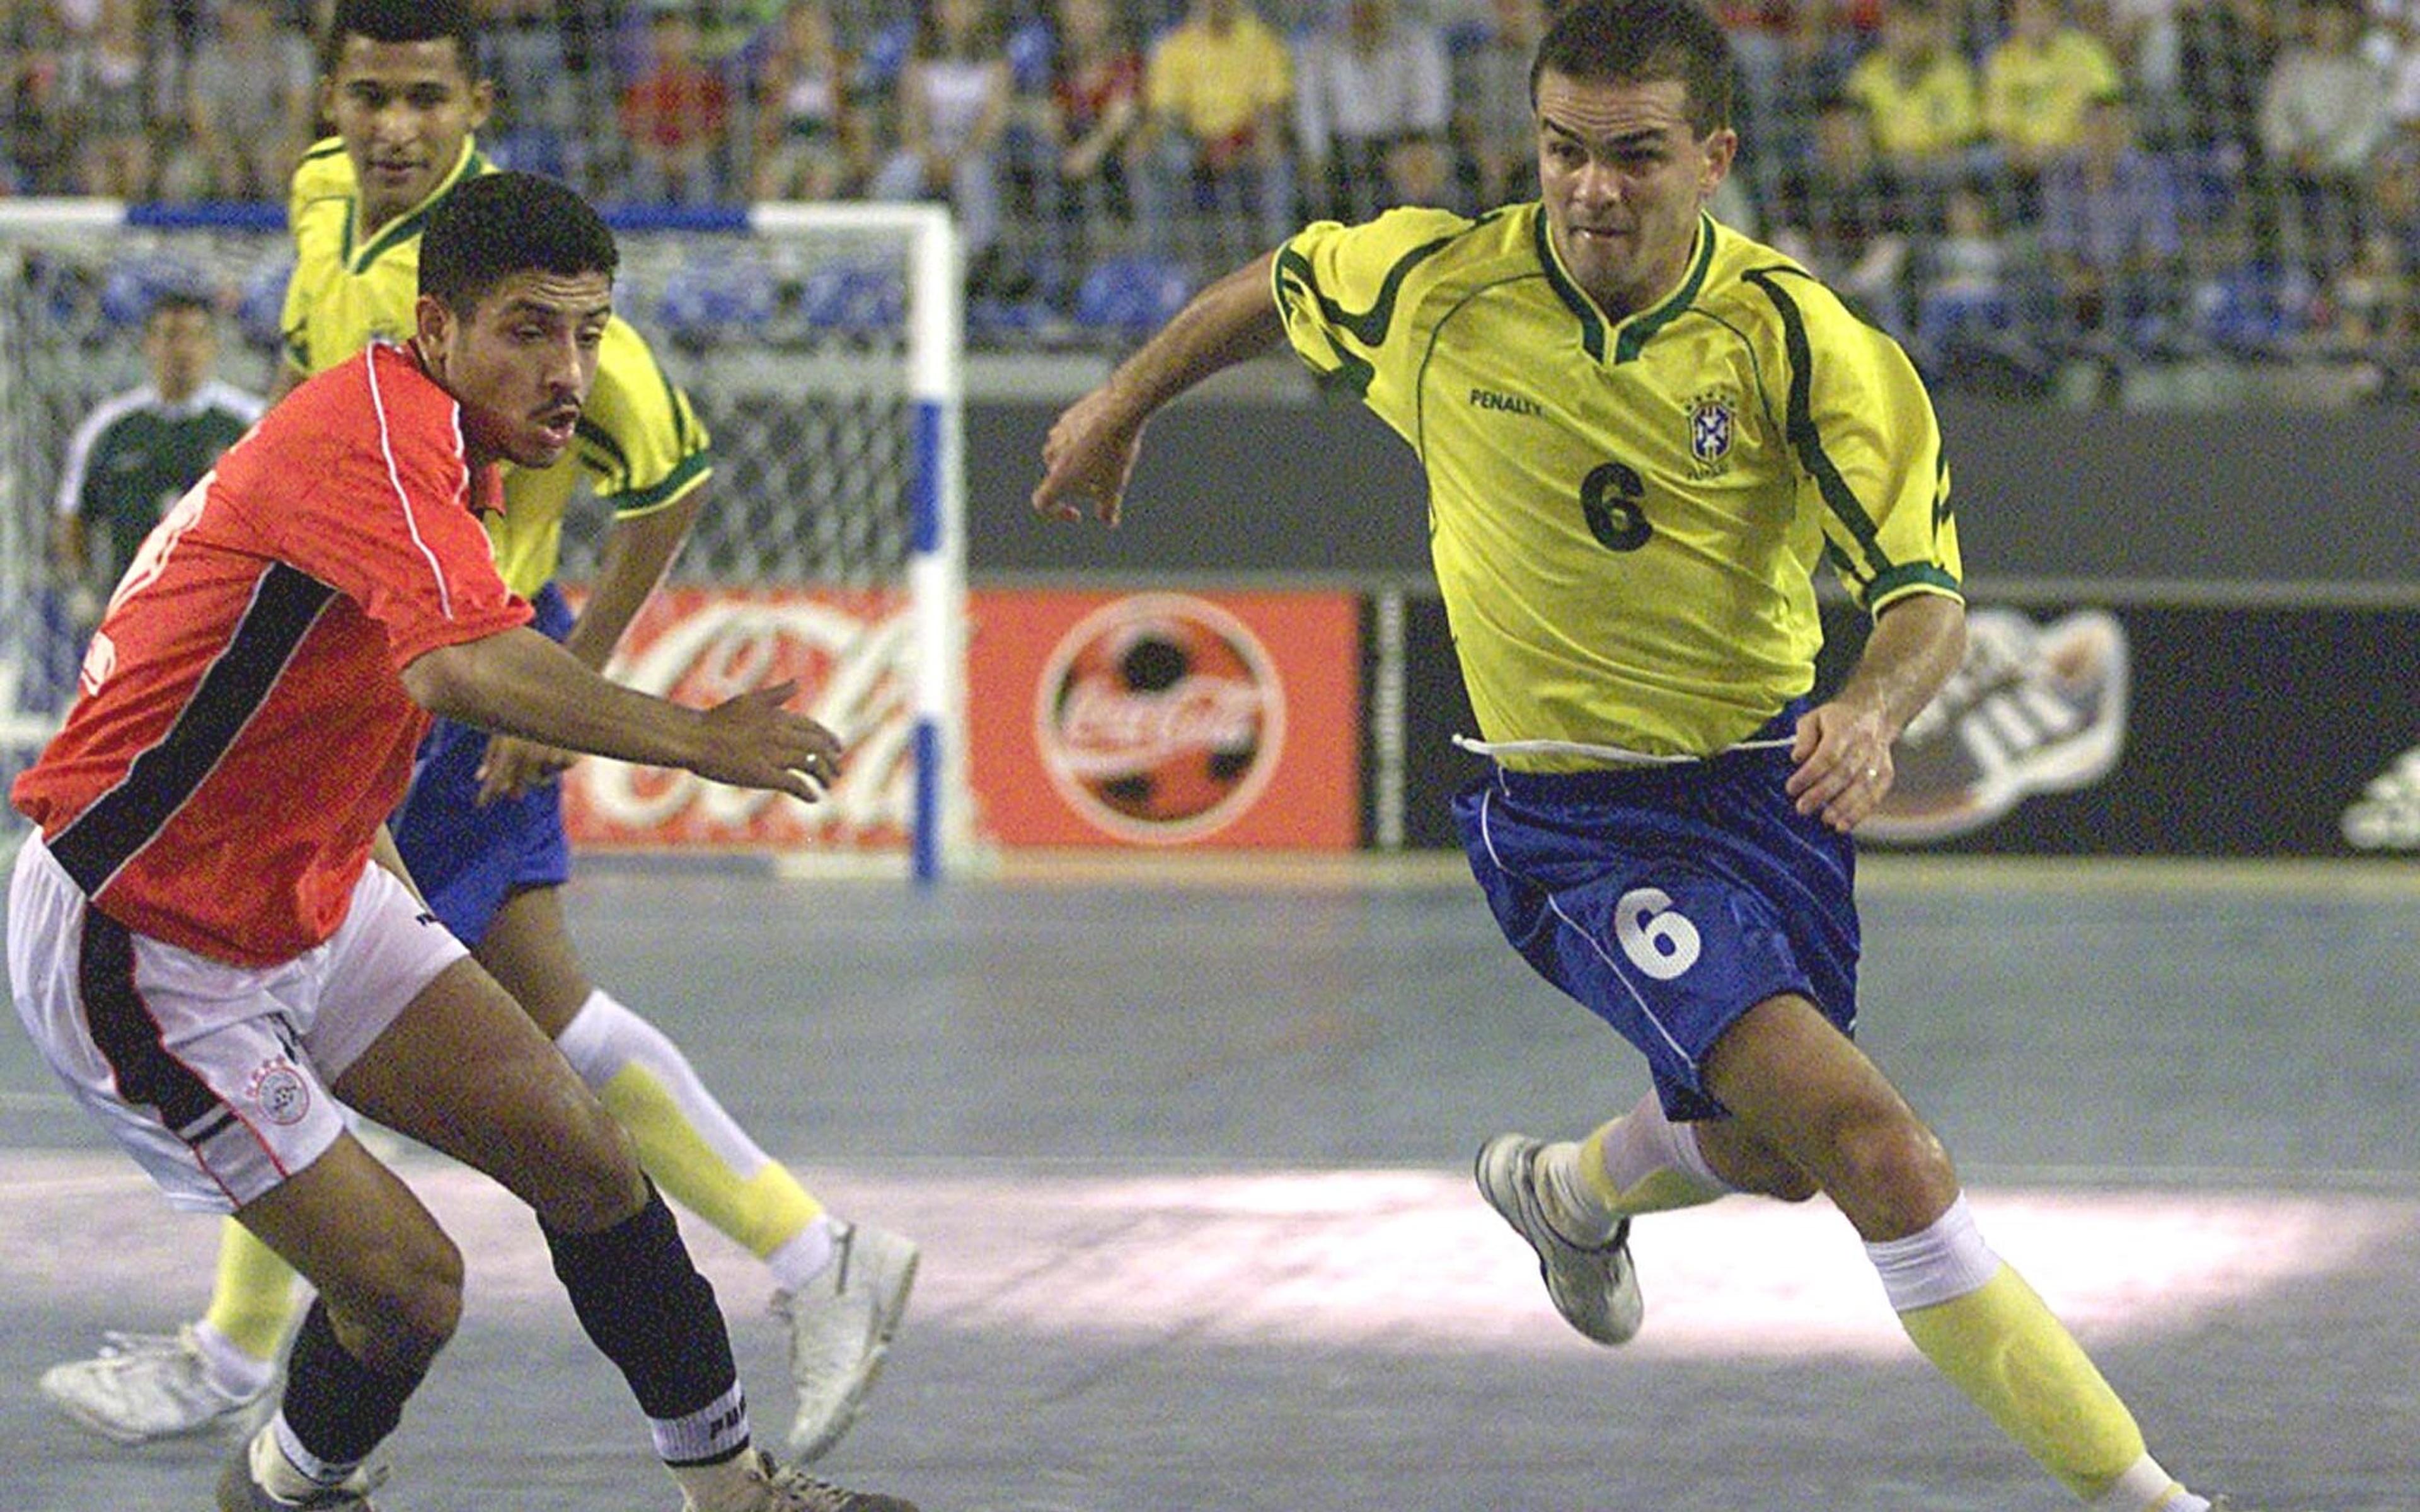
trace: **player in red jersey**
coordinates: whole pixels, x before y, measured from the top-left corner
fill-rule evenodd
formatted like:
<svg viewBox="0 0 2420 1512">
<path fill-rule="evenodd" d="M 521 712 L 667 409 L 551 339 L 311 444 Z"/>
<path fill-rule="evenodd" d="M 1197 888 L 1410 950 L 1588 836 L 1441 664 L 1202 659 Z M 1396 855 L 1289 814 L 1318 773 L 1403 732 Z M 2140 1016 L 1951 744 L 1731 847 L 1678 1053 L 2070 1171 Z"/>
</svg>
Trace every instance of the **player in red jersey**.
<svg viewBox="0 0 2420 1512">
<path fill-rule="evenodd" d="M 462 1257 L 423 1205 L 346 1130 L 337 1101 L 492 1176 L 535 1209 L 582 1328 L 625 1375 L 690 1512 L 799 1512 L 908 1505 L 809 1481 L 757 1451 L 716 1300 L 617 1125 L 533 1024 L 420 904 L 383 829 L 432 714 L 569 748 L 814 800 L 837 769 L 837 738 L 783 707 L 788 685 L 691 711 L 607 682 L 538 632 L 497 574 L 477 512 L 497 507 L 497 462 L 544 467 L 570 446 L 610 310 L 616 251 L 600 219 L 568 189 L 505 173 L 458 189 L 427 229 L 413 341 L 377 347 L 304 385 L 226 454 L 150 535 L 104 613 L 65 728 L 12 794 L 40 832 L 21 850 L 9 896 L 8 963 L 18 1012 L 57 1074 L 181 1209 L 229 1212 L 305 1274 L 319 1292 L 293 1342 L 281 1410 L 230 1463 L 217 1491 L 222 1512 L 300 1506 L 368 1509 L 369 1458 L 455 1326 L 461 1307 Z"/>
</svg>

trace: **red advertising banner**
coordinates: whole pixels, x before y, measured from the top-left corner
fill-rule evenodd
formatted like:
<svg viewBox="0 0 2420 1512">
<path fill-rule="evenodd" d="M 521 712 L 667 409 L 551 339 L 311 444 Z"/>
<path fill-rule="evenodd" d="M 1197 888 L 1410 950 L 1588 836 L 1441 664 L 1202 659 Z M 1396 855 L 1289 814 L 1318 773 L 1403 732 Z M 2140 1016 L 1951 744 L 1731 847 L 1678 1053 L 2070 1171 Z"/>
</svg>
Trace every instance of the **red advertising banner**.
<svg viewBox="0 0 2420 1512">
<path fill-rule="evenodd" d="M 1345 593 L 1100 593 L 985 591 L 970 595 L 970 773 L 985 837 L 1005 846 L 1140 846 L 1346 850 L 1359 843 L 1358 614 L 1355 597 Z"/>
<path fill-rule="evenodd" d="M 578 763 L 565 778 L 566 822 L 574 845 L 595 847 L 895 848 L 904 844 L 912 801 L 913 629 L 904 594 L 871 591 L 676 589 L 657 593 L 633 623 L 610 671 L 616 681 L 700 708 L 789 677 L 808 691 L 800 707 L 847 740 L 845 774 L 819 803 L 811 806 L 783 795 L 731 789 L 688 774 L 594 759 Z"/>
</svg>

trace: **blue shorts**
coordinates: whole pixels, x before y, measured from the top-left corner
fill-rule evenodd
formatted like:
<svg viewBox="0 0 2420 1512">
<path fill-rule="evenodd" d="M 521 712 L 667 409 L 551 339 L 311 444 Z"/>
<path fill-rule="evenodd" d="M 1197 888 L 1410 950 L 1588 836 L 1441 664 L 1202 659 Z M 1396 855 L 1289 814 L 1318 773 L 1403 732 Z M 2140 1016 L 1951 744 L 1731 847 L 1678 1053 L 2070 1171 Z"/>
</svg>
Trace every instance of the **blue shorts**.
<svg viewBox="0 0 2420 1512">
<path fill-rule="evenodd" d="M 1676 1120 L 1722 1117 L 1726 1110 L 1703 1088 L 1702 1060 L 1720 1036 L 1751 1007 L 1778 994 L 1803 995 L 1844 1032 L 1854 1032 L 1859 928 L 1854 899 L 1854 842 L 1796 810 L 1783 786 L 1793 765 L 1786 749 L 1734 752 L 1685 766 L 1528 775 L 1497 769 L 1458 794 L 1453 809 L 1472 868 L 1507 938 L 1541 975 L 1610 1024 L 1647 1057 L 1663 1108 Z M 1760 733 L 1786 733 L 1796 722 L 1795 705 Z"/>
<path fill-rule="evenodd" d="M 564 828 L 560 783 L 548 781 L 520 795 L 480 806 L 476 773 L 491 735 L 474 727 L 440 719 L 417 752 L 412 783 L 389 823 L 402 857 L 436 916 L 458 939 L 475 949 L 506 899 L 517 889 L 562 885 L 569 877 L 569 851 Z M 574 617 L 559 591 L 551 582 L 533 596 L 534 626 L 558 641 L 567 634 Z"/>
</svg>

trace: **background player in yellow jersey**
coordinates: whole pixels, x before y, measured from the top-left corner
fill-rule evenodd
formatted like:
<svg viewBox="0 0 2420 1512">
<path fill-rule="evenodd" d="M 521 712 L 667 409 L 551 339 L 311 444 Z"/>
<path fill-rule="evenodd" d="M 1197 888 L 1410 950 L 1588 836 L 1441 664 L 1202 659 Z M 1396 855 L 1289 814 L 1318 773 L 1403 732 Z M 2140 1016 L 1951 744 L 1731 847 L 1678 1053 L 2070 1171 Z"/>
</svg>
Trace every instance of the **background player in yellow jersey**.
<svg viewBox="0 0 2420 1512">
<path fill-rule="evenodd" d="M 803 1459 L 821 1456 L 852 1422 L 905 1307 L 919 1255 L 911 1241 L 867 1225 L 840 1223 L 733 1120 L 671 1040 L 590 982 L 565 926 L 558 890 L 569 872 L 555 776 L 569 754 L 442 722 L 421 753 L 411 794 L 390 825 L 431 908 L 523 1007 L 633 1135 L 645 1167 L 668 1193 L 765 1260 L 789 1329 L 798 1407 L 789 1444 Z M 411 334 L 423 224 L 456 185 L 489 170 L 473 139 L 491 99 L 475 65 L 473 23 L 459 0 L 340 0 L 330 29 L 322 105 L 339 135 L 312 148 L 296 172 L 288 211 L 298 256 L 286 304 L 283 393 L 378 339 Z M 640 334 L 616 316 L 608 329 L 573 455 L 551 469 L 508 473 L 504 513 L 489 523 L 502 577 L 537 609 L 537 625 L 598 670 L 680 548 L 707 491 L 707 438 L 684 395 L 664 378 Z M 57 1365 L 42 1379 L 44 1392 L 80 1422 L 119 1442 L 143 1442 L 240 1417 L 265 1390 L 294 1305 L 291 1270 L 239 1226 L 224 1228 L 216 1288 L 205 1319 L 173 1335 L 118 1335 L 101 1357 Z M 564 509 L 582 471 L 615 512 L 597 584 L 576 622 L 553 583 Z"/>
<path fill-rule="evenodd" d="M 1531 72 L 1543 199 L 1478 219 L 1405 208 L 1357 228 L 1320 223 L 1209 288 L 1052 428 L 1033 504 L 1044 514 L 1116 519 L 1148 416 L 1210 373 L 1286 342 L 1326 381 L 1352 391 L 1419 449 L 1427 474 L 1434 560 L 1489 766 L 1455 801 L 1471 864 L 1508 938 L 1540 972 L 1623 1033 L 1648 1057 L 1655 1091 L 1575 1142 L 1497 1136 L 1478 1159 L 1482 1194 L 1538 1251 L 1552 1301 L 1580 1333 L 1613 1345 L 1638 1330 L 1643 1310 L 1626 1241 L 1632 1217 L 1747 1191 L 1793 1200 L 1824 1192 L 1856 1228 L 1908 1333 L 1920 1350 L 2080 1498 L 2118 1512 L 2205 1512 L 2148 1452 L 2131 1415 L 2057 1320 L 1980 1238 L 1945 1149 L 1852 1038 L 1858 937 L 1850 835 L 1891 785 L 1893 740 L 1959 664 L 1964 638 L 1959 555 L 1934 415 L 1909 361 L 1798 266 L 1710 220 L 1703 208 L 1732 164 L 1729 48 L 1718 25 L 1687 0 L 1624 0 L 1563 8 Z M 1875 620 L 1865 650 L 1840 689 L 1809 706 L 1819 630 L 1810 576 L 1822 556 Z"/>
</svg>

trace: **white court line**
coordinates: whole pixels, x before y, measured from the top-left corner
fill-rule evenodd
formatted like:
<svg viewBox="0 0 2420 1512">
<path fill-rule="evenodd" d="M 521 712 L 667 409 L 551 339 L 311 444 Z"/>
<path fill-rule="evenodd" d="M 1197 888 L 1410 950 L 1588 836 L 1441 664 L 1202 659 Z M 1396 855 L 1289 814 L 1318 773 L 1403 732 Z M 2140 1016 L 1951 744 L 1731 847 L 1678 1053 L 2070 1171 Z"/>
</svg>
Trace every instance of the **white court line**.
<svg viewBox="0 0 2420 1512">
<path fill-rule="evenodd" d="M 1458 1171 L 1354 1170 L 1149 1175 L 979 1174 L 962 1179 L 862 1171 L 819 1175 L 816 1184 L 841 1209 L 914 1234 L 926 1247 L 917 1303 L 918 1326 L 1094 1340 L 1182 1335 L 1209 1344 L 1503 1350 L 1592 1350 L 1552 1317 L 1528 1248 L 1485 1208 Z M 2193 1328 L 2289 1287 L 2373 1266 L 2384 1249 L 2420 1242 L 2420 1197 L 2342 1193 L 1982 1190 L 1971 1194 L 1986 1235 L 2085 1338 L 2107 1342 Z M 1900 1354 L 1908 1348 L 1853 1234 L 1830 1208 L 1737 1200 L 1642 1221 L 1636 1238 L 1650 1321 L 1632 1352 L 1697 1357 Z M 168 1211 L 132 1169 L 107 1153 L 12 1152 L 0 1157 L 0 1252 L 11 1255 L 10 1284 L 36 1291 L 125 1296 L 132 1312 L 197 1305 L 209 1280 L 210 1224 Z M 472 1322 L 560 1321 L 562 1302 L 530 1216 L 497 1188 L 459 1167 L 415 1153 L 400 1164 L 469 1257 Z M 683 1228 L 730 1311 L 754 1306 L 767 1288 L 762 1272 L 736 1247 L 689 1219 Z M 152 1327 L 174 1319 L 131 1313 L 115 1326 Z"/>
</svg>

